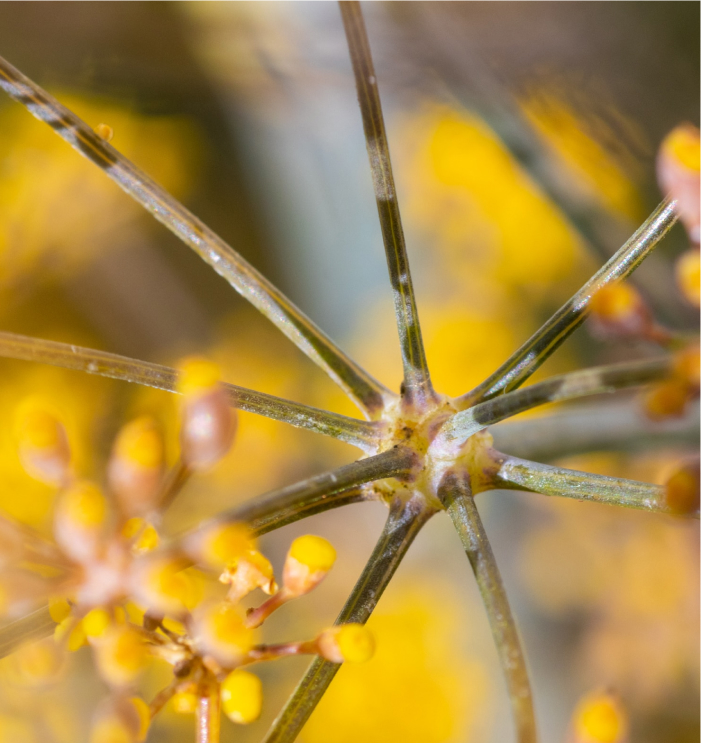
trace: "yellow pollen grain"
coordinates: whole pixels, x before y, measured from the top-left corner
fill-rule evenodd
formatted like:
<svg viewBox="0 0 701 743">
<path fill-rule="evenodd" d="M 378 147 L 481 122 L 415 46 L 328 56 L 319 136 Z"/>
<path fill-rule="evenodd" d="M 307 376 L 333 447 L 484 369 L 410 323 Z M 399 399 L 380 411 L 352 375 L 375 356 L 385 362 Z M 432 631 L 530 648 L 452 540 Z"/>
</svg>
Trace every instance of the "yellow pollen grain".
<svg viewBox="0 0 701 743">
<path fill-rule="evenodd" d="M 52 620 L 58 624 L 71 615 L 71 606 L 65 598 L 59 597 L 55 597 L 50 599 L 49 600 L 49 610 Z"/>
<path fill-rule="evenodd" d="M 260 679 L 253 674 L 238 670 L 229 674 L 221 685 L 221 692 L 222 708 L 225 714 L 234 722 L 238 724 L 248 724 L 254 721 L 259 717 L 262 706 L 262 685 Z"/>
<path fill-rule="evenodd" d="M 591 312 L 606 320 L 617 321 L 623 320 L 630 316 L 636 309 L 638 304 L 638 296 L 635 290 L 626 283 L 615 283 L 603 287 L 592 296 L 590 304 Z"/>
<path fill-rule="evenodd" d="M 341 655 L 345 661 L 353 663 L 359 663 L 368 661 L 374 654 L 375 646 L 374 638 L 368 629 L 362 625 L 358 624 L 349 624 L 341 626 L 338 631 L 335 638 Z"/>
<path fill-rule="evenodd" d="M 139 697 L 130 697 L 129 700 L 135 709 L 139 720 L 139 728 L 136 739 L 138 743 L 140 743 L 145 740 L 147 736 L 151 718 L 149 706 L 144 700 Z"/>
<path fill-rule="evenodd" d="M 311 572 L 325 572 L 331 569 L 336 559 L 336 552 L 333 546 L 325 539 L 321 537 L 313 535 L 305 535 L 294 540 L 290 548 L 289 555 L 300 563 L 308 567 Z"/>
<path fill-rule="evenodd" d="M 181 394 L 186 396 L 201 393 L 213 389 L 217 384 L 221 378 L 221 371 L 218 365 L 208 360 L 201 357 L 188 357 L 182 361 L 178 366 L 179 375 L 177 385 L 177 391 Z"/>
<path fill-rule="evenodd" d="M 119 433 L 115 446 L 117 456 L 146 469 L 154 469 L 162 466 L 164 455 L 164 448 L 163 441 L 156 423 L 150 417 L 141 417 L 127 424 Z"/>
<path fill-rule="evenodd" d="M 210 564 L 217 567 L 231 565 L 248 553 L 251 546 L 250 532 L 244 524 L 234 523 L 212 529 L 205 537 L 203 547 L 203 558 Z"/>
<path fill-rule="evenodd" d="M 93 609 L 83 618 L 82 622 L 83 630 L 87 636 L 95 638 L 103 635 L 112 623 L 112 619 L 108 611 L 103 608 L 99 607 Z"/>
<path fill-rule="evenodd" d="M 88 482 L 78 482 L 68 489 L 62 499 L 61 507 L 65 515 L 72 523 L 85 528 L 93 528 L 103 525 L 107 515 L 107 505 L 105 497 L 97 486 Z"/>
<path fill-rule="evenodd" d="M 674 129 L 665 139 L 662 145 L 663 151 L 685 168 L 696 173 L 700 171 L 701 154 L 698 130 L 694 127 L 689 125 L 683 125 Z"/>
<path fill-rule="evenodd" d="M 625 714 L 614 698 L 607 694 L 603 693 L 588 696 L 581 702 L 575 714 L 575 725 L 578 738 L 583 743 L 618 743 L 623 739 L 626 728 Z"/>
</svg>

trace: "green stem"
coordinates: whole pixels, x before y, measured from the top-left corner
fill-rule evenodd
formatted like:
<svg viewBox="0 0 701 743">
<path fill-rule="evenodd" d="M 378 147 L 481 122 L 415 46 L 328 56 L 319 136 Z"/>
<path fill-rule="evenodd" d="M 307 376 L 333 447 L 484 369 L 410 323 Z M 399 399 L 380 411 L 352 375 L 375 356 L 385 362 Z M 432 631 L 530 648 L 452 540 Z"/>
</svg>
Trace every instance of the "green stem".
<svg viewBox="0 0 701 743">
<path fill-rule="evenodd" d="M 524 344 L 498 369 L 483 382 L 471 391 L 456 399 L 455 403 L 461 409 L 466 409 L 481 401 L 519 387 L 564 341 L 588 317 L 591 298 L 603 287 L 630 275 L 652 251 L 676 221 L 675 202 L 663 201 L 645 222 L 603 267 Z"/>
<path fill-rule="evenodd" d="M 420 406 L 434 396 L 424 349 L 394 181 L 377 80 L 361 8 L 359 2 L 339 2 L 355 79 L 376 200 L 393 294 L 404 372 L 403 394 L 409 402 Z"/>
<path fill-rule="evenodd" d="M 468 476 L 451 472 L 444 477 L 439 492 L 439 497 L 444 504 L 460 537 L 473 570 L 486 609 L 504 676 L 506 681 L 519 743 L 536 743 L 537 737 L 532 695 L 526 662 L 517 628 L 494 556 L 471 492 Z"/>
<path fill-rule="evenodd" d="M 545 495 L 563 497 L 609 504 L 660 513 L 672 513 L 664 503 L 664 487 L 657 485 L 566 469 L 525 460 L 495 452 L 494 457 L 498 467 L 493 482 L 495 489 L 511 489 L 532 491 Z M 688 517 L 699 518 L 697 512 Z"/>
<path fill-rule="evenodd" d="M 363 623 L 367 621 L 413 540 L 433 512 L 419 501 L 411 500 L 406 502 L 396 499 L 391 505 L 388 520 L 361 576 L 337 619 L 336 624 L 355 622 Z M 291 743 L 295 740 L 341 666 L 317 657 L 312 663 L 283 710 L 274 722 L 263 743 Z"/>
<path fill-rule="evenodd" d="M 106 377 L 153 387 L 171 392 L 176 392 L 177 370 L 168 367 L 78 346 L 0 331 L 0 357 L 40 362 Z M 225 383 L 232 405 L 237 408 L 344 441 L 369 453 L 375 449 L 379 435 L 378 425 L 325 411 L 234 385 Z"/>
<path fill-rule="evenodd" d="M 0 85 L 10 97 L 22 104 L 37 118 L 47 124 L 80 154 L 100 168 L 128 194 L 193 250 L 246 299 L 281 330 L 290 340 L 324 370 L 369 415 L 380 415 L 383 402 L 393 394 L 353 361 L 286 297 L 241 256 L 181 204 L 114 148 L 102 139 L 83 121 L 6 61 L 0 57 Z"/>
<path fill-rule="evenodd" d="M 673 358 L 667 357 L 652 360 L 623 363 L 609 366 L 595 367 L 550 378 L 539 383 L 491 399 L 456 414 L 443 426 L 435 440 L 436 447 L 463 443 L 473 434 L 505 419 L 544 404 L 574 399 L 587 396 L 609 393 L 626 388 L 633 387 L 664 378 L 671 372 Z"/>
</svg>

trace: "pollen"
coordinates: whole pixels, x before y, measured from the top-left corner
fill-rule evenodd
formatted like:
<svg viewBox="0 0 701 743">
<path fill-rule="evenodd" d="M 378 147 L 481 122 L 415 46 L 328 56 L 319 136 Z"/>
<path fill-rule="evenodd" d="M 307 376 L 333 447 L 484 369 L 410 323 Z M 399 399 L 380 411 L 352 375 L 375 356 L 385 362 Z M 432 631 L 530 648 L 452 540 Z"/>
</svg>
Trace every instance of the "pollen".
<svg viewBox="0 0 701 743">
<path fill-rule="evenodd" d="M 97 663 L 100 674 L 105 681 L 112 686 L 123 687 L 132 684 L 138 677 L 145 667 L 148 655 L 148 651 L 139 633 L 128 625 L 114 625 L 103 635 L 95 645 Z"/>
<path fill-rule="evenodd" d="M 325 539 L 321 537 L 313 535 L 305 535 L 294 540 L 289 551 L 289 556 L 308 568 L 312 572 L 328 572 L 336 561 L 336 552 L 333 546 Z"/>
<path fill-rule="evenodd" d="M 262 684 L 258 677 L 246 671 L 236 670 L 227 676 L 221 685 L 221 692 L 222 708 L 224 712 L 235 724 L 248 724 L 254 721 L 259 717 L 262 706 Z"/>
<path fill-rule="evenodd" d="M 627 729 L 627 720 L 626 715 L 620 704 L 613 695 L 603 692 L 598 692 L 589 695 L 581 700 L 575 712 L 574 726 L 578 743 L 618 743 L 624 740 Z"/>
<path fill-rule="evenodd" d="M 120 431 L 115 444 L 115 455 L 129 462 L 148 469 L 158 468 L 163 464 L 164 454 L 163 441 L 156 423 L 151 418 L 144 416 L 129 423 Z"/>
<path fill-rule="evenodd" d="M 662 152 L 674 159 L 674 161 L 688 170 L 698 174 L 700 170 L 700 145 L 698 131 L 694 127 L 687 125 L 683 125 L 675 128 L 665 139 L 662 145 Z"/>
<path fill-rule="evenodd" d="M 338 663 L 343 662 L 360 663 L 368 661 L 375 653 L 375 642 L 372 634 L 364 625 L 354 623 L 337 626 L 326 631 L 319 637 L 318 644 L 322 656 L 328 660 Z"/>
<path fill-rule="evenodd" d="M 179 375 L 177 385 L 177 391 L 184 396 L 188 396 L 195 395 L 212 390 L 218 383 L 221 378 L 221 371 L 218 365 L 208 360 L 201 357 L 188 357 L 179 364 Z"/>
</svg>

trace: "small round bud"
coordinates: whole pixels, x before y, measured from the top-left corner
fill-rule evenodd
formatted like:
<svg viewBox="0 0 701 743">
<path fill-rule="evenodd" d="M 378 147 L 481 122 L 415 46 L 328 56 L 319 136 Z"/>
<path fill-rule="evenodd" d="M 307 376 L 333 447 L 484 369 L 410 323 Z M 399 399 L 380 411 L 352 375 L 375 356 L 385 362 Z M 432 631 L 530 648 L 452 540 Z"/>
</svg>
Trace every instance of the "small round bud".
<svg viewBox="0 0 701 743">
<path fill-rule="evenodd" d="M 332 627 L 321 634 L 317 641 L 320 655 L 331 662 L 340 663 L 347 661 L 353 663 L 367 662 L 374 654 L 375 648 L 374 637 L 365 626 L 353 623 Z"/>
<path fill-rule="evenodd" d="M 122 536 L 129 541 L 135 540 L 132 546 L 132 551 L 135 555 L 153 551 L 159 544 L 159 536 L 154 526 L 143 519 L 138 517 L 133 517 L 127 521 L 122 529 Z"/>
<path fill-rule="evenodd" d="M 332 545 L 322 537 L 311 535 L 305 535 L 294 540 L 290 548 L 283 570 L 283 584 L 286 592 L 291 597 L 303 595 L 313 589 L 326 575 L 334 564 L 336 557 L 336 552 Z"/>
<path fill-rule="evenodd" d="M 181 559 L 165 556 L 141 558 L 134 563 L 132 579 L 133 593 L 150 610 L 160 613 L 178 616 L 185 613 L 200 601 L 200 592 L 189 574 L 184 570 L 185 564 Z"/>
<path fill-rule="evenodd" d="M 689 396 L 689 389 L 685 384 L 677 379 L 671 379 L 654 384 L 644 396 L 644 410 L 650 418 L 657 419 L 680 416 L 684 413 Z"/>
<path fill-rule="evenodd" d="M 687 515 L 698 513 L 700 504 L 699 481 L 699 462 L 687 464 L 675 472 L 667 481 L 665 485 L 664 495 L 665 503 L 672 512 L 678 515 Z"/>
<path fill-rule="evenodd" d="M 197 711 L 198 701 L 197 696 L 191 692 L 178 692 L 171 698 L 171 704 L 173 711 L 179 714 L 193 714 Z"/>
<path fill-rule="evenodd" d="M 219 570 L 229 565 L 233 565 L 249 551 L 252 546 L 252 541 L 248 527 L 240 522 L 213 526 L 192 535 L 186 542 L 185 547 L 189 555 L 194 559 L 203 563 L 209 567 Z"/>
<path fill-rule="evenodd" d="M 58 417 L 51 407 L 34 396 L 22 402 L 16 411 L 15 422 L 15 429 L 20 459 L 24 468 L 30 476 L 48 485 L 59 487 L 67 481 L 70 471 L 70 451 L 66 432 Z"/>
<path fill-rule="evenodd" d="M 102 702 L 95 713 L 90 736 L 90 743 L 138 743 L 146 738 L 142 736 L 143 723 L 142 716 L 143 710 L 134 703 L 135 698 L 113 697 Z"/>
<path fill-rule="evenodd" d="M 246 671 L 236 670 L 229 674 L 221 684 L 221 698 L 223 712 L 236 724 L 248 724 L 254 721 L 259 717 L 262 706 L 262 684 L 258 677 Z"/>
<path fill-rule="evenodd" d="M 97 665 L 100 674 L 104 681 L 114 687 L 125 687 L 134 683 L 145 667 L 148 656 L 148 650 L 142 638 L 136 630 L 129 625 L 112 625 L 94 643 Z"/>
<path fill-rule="evenodd" d="M 111 141 L 114 135 L 114 131 L 108 124 L 101 123 L 94 127 L 94 130 L 98 137 L 99 137 L 107 142 Z"/>
<path fill-rule="evenodd" d="M 676 353 L 674 359 L 673 372 L 675 377 L 687 384 L 692 391 L 698 394 L 701 378 L 701 361 L 698 345 L 691 345 Z"/>
<path fill-rule="evenodd" d="M 591 298 L 590 303 L 594 332 L 604 336 L 623 337 L 643 334 L 649 327 L 652 320 L 642 299 L 635 289 L 628 283 L 618 281 L 601 287 Z"/>
<path fill-rule="evenodd" d="M 215 464 L 227 453 L 233 442 L 236 429 L 236 416 L 229 403 L 227 393 L 219 382 L 220 370 L 215 364 L 197 357 L 192 357 L 180 363 L 177 390 L 183 397 L 181 408 L 181 456 L 185 465 L 194 470 L 208 469 Z"/>
<path fill-rule="evenodd" d="M 686 299 L 695 307 L 699 307 L 701 303 L 701 265 L 700 252 L 698 248 L 692 248 L 680 256 L 676 263 L 675 270 L 677 281 Z"/>
<path fill-rule="evenodd" d="M 54 514 L 54 533 L 56 540 L 65 552 L 78 561 L 87 561 L 94 557 L 103 539 L 108 513 L 107 502 L 102 492 L 95 484 L 85 481 L 78 481 L 70 486 L 59 498 Z"/>
<path fill-rule="evenodd" d="M 108 468 L 108 478 L 110 487 L 119 501 L 125 513 L 139 515 L 147 513 L 155 507 L 162 481 L 164 462 L 164 447 L 161 434 L 156 424 L 151 418 L 143 417 L 135 420 L 125 426 L 120 432 L 116 440 Z"/>
<path fill-rule="evenodd" d="M 573 722 L 574 739 L 576 743 L 623 743 L 627 734 L 628 725 L 627 716 L 618 699 L 614 695 L 604 691 L 591 693 L 583 698 L 579 703 L 574 713 Z"/>
<path fill-rule="evenodd" d="M 268 595 L 275 593 L 278 589 L 274 576 L 273 568 L 269 560 L 257 550 L 251 549 L 234 563 L 229 565 L 220 577 L 220 581 L 230 586 L 227 596 L 228 600 L 235 603 L 257 588 L 261 588 Z"/>
<path fill-rule="evenodd" d="M 658 177 L 661 189 L 677 202 L 677 211 L 693 242 L 698 243 L 700 214 L 699 195 L 699 130 L 690 124 L 684 124 L 677 127 L 666 137 L 661 146 L 657 162 Z"/>
<path fill-rule="evenodd" d="M 244 620 L 237 609 L 232 603 L 224 602 L 205 606 L 198 613 L 196 617 L 196 631 L 195 636 L 198 643 L 205 652 L 209 653 L 223 665 L 231 667 L 241 662 L 254 645 L 254 632 L 244 625 Z"/>
</svg>

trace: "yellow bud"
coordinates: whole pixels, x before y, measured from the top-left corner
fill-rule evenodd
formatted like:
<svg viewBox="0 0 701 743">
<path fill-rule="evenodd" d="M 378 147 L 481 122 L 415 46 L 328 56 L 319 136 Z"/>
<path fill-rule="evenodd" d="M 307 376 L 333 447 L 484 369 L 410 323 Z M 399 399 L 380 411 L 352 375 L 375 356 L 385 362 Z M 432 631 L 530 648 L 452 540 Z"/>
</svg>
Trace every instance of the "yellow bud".
<svg viewBox="0 0 701 743">
<path fill-rule="evenodd" d="M 320 635 L 317 641 L 320 653 L 324 658 L 336 663 L 347 661 L 353 663 L 367 662 L 373 655 L 375 650 L 375 644 L 373 636 L 367 628 L 360 624 L 346 624 L 331 628 Z"/>
<path fill-rule="evenodd" d="M 248 549 L 246 554 L 232 564 L 228 565 L 226 569 L 220 576 L 219 580 L 230 586 L 227 596 L 228 600 L 235 603 L 255 589 L 260 588 L 268 595 L 275 593 L 278 589 L 275 579 L 272 565 L 268 559 L 258 551 L 254 549 Z"/>
<path fill-rule="evenodd" d="M 107 502 L 102 492 L 95 484 L 85 481 L 78 481 L 69 487 L 58 500 L 54 517 L 54 532 L 57 542 L 72 557 L 80 561 L 91 559 L 99 548 L 108 514 Z"/>
<path fill-rule="evenodd" d="M 244 621 L 237 608 L 232 603 L 225 602 L 202 607 L 196 618 L 196 639 L 205 651 L 211 654 L 222 664 L 231 666 L 238 664 L 254 645 L 254 632 L 245 626 Z"/>
<path fill-rule="evenodd" d="M 237 670 L 227 676 L 221 685 L 221 692 L 222 708 L 225 714 L 234 722 L 240 724 L 248 724 L 256 720 L 260 715 L 262 704 L 262 685 L 259 677 L 245 671 Z"/>
<path fill-rule="evenodd" d="M 82 620 L 82 627 L 87 637 L 97 638 L 103 635 L 112 623 L 112 619 L 108 611 L 103 608 L 99 607 L 91 610 Z"/>
<path fill-rule="evenodd" d="M 94 129 L 94 130 L 98 137 L 99 137 L 107 142 L 111 141 L 114 135 L 112 127 L 103 123 L 99 123 Z"/>
<path fill-rule="evenodd" d="M 132 551 L 137 554 L 141 554 L 152 551 L 159 545 L 159 536 L 154 526 L 139 517 L 133 517 L 126 522 L 122 530 L 122 535 L 126 540 L 131 540 L 138 536 L 132 547 Z"/>
<path fill-rule="evenodd" d="M 57 624 L 61 622 L 71 615 L 71 606 L 67 600 L 61 597 L 54 597 L 49 599 L 49 610 L 51 617 Z"/>
<path fill-rule="evenodd" d="M 18 444 L 20 458 L 23 466 L 29 475 L 51 486 L 58 486 L 64 483 L 68 477 L 70 462 L 70 452 L 65 430 L 54 410 L 38 398 L 30 397 L 20 404 L 15 415 L 15 431 Z"/>
<path fill-rule="evenodd" d="M 135 564 L 133 585 L 135 593 L 139 598 L 149 609 L 166 614 L 179 615 L 192 608 L 201 600 L 201 594 L 192 578 L 184 569 L 185 564 L 181 559 L 169 557 L 154 557 L 145 559 Z"/>
<path fill-rule="evenodd" d="M 617 699 L 611 694 L 604 692 L 596 692 L 586 696 L 579 702 L 574 715 L 574 728 L 576 743 L 621 743 L 626 736 L 628 727 L 626 714 Z"/>
<path fill-rule="evenodd" d="M 293 558 L 298 562 L 308 567 L 311 572 L 321 571 L 328 572 L 334 564 L 336 557 L 336 552 L 332 545 L 325 539 L 321 537 L 312 535 L 305 535 L 294 540 L 289 551 L 289 556 Z"/>
<path fill-rule="evenodd" d="M 178 368 L 179 373 L 177 385 L 177 392 L 186 396 L 195 394 L 199 394 L 210 390 L 216 386 L 221 378 L 221 371 L 218 365 L 202 357 L 193 356 L 184 359 L 179 363 Z"/>
<path fill-rule="evenodd" d="M 197 696 L 191 692 L 180 692 L 173 695 L 171 702 L 173 711 L 179 714 L 193 714 L 197 711 L 198 700 Z"/>
<path fill-rule="evenodd" d="M 676 201 L 676 210 L 692 241 L 698 244 L 701 235 L 700 231 L 701 211 L 699 195 L 700 184 L 699 177 L 699 130 L 690 124 L 684 124 L 675 128 L 663 141 L 657 161 L 657 169 L 661 190 Z M 698 283 L 695 290 L 698 292 Z"/>
<path fill-rule="evenodd" d="M 698 248 L 692 248 L 681 255 L 677 261 L 675 269 L 677 281 L 686 299 L 695 307 L 699 307 L 701 300 L 701 267 L 700 252 Z"/>
<path fill-rule="evenodd" d="M 699 511 L 700 500 L 699 483 L 699 467 L 697 463 L 684 466 L 675 472 L 667 481 L 665 485 L 665 502 L 672 512 L 679 515 L 688 515 Z"/>
<path fill-rule="evenodd" d="M 247 553 L 252 545 L 249 529 L 242 523 L 232 523 L 210 528 L 203 536 L 199 544 L 198 557 L 211 567 L 219 569 L 233 564 Z"/>
<path fill-rule="evenodd" d="M 638 294 L 629 284 L 622 282 L 616 282 L 602 287 L 591 297 L 590 306 L 592 313 L 606 320 L 615 322 L 625 320 L 638 310 L 640 300 Z"/>
<path fill-rule="evenodd" d="M 664 381 L 651 386 L 644 399 L 645 411 L 650 418 L 657 419 L 680 416 L 684 413 L 689 396 L 688 386 L 679 380 L 673 379 Z"/>
<path fill-rule="evenodd" d="M 675 162 L 687 169 L 695 173 L 699 173 L 700 167 L 700 148 L 698 131 L 693 126 L 683 125 L 674 129 L 664 140 L 662 146 L 662 150 L 664 154 L 674 159 Z"/>
<path fill-rule="evenodd" d="M 150 724 L 151 718 L 149 706 L 142 698 L 133 696 L 135 697 L 130 697 L 128 701 L 131 703 L 136 711 L 139 723 L 139 727 L 137 732 L 136 739 L 137 743 L 140 743 L 146 740 Z"/>
<path fill-rule="evenodd" d="M 129 625 L 112 625 L 99 639 L 95 644 L 97 665 L 101 676 L 108 684 L 118 687 L 128 686 L 136 680 L 145 667 L 148 656 L 147 647 L 138 632 Z"/>
</svg>

